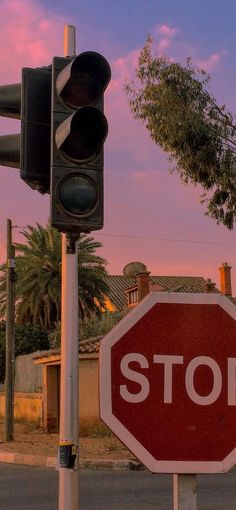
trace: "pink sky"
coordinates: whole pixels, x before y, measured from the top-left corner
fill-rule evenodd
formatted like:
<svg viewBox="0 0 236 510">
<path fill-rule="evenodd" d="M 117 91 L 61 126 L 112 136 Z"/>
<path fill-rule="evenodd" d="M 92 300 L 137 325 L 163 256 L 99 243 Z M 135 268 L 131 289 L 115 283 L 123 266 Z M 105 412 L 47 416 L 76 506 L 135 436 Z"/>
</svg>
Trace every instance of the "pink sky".
<svg viewBox="0 0 236 510">
<path fill-rule="evenodd" d="M 144 126 L 134 120 L 129 110 L 127 99 L 123 88 L 124 80 L 132 74 L 140 47 L 131 47 L 127 53 L 109 59 L 112 69 L 113 78 L 106 96 L 106 111 L 109 123 L 109 137 L 105 145 L 105 228 L 95 235 L 104 245 L 100 252 L 108 260 L 108 269 L 111 274 L 121 274 L 124 265 L 133 260 L 139 260 L 145 263 L 152 274 L 198 275 L 211 278 L 219 285 L 218 266 L 227 261 L 232 267 L 233 289 L 236 295 L 236 241 L 234 232 L 229 232 L 204 215 L 204 207 L 199 203 L 200 189 L 183 186 L 176 174 L 169 174 L 167 158 L 149 138 Z M 20 81 L 21 68 L 25 66 L 33 67 L 50 64 L 53 56 L 63 54 L 63 24 L 73 21 L 54 13 L 35 0 L 1 0 L 1 8 L 5 15 L 0 18 L 1 44 L 0 59 L 1 69 L 5 69 L 1 84 Z M 5 256 L 6 218 L 10 217 L 15 225 L 22 227 L 28 224 L 46 223 L 49 216 L 49 199 L 33 191 L 20 180 L 16 170 L 1 167 L 0 208 L 0 255 L 2 261 Z M 226 103 L 229 91 L 231 109 L 235 104 L 228 83 L 224 84 L 224 63 L 229 57 L 223 46 L 220 51 L 210 51 L 208 55 L 202 55 L 196 44 L 187 40 L 181 26 L 170 25 L 166 22 L 154 25 L 153 31 L 157 51 L 166 53 L 171 57 L 181 60 L 190 55 L 196 63 L 202 66 L 213 75 L 212 84 L 216 79 L 216 89 L 220 91 L 220 99 Z M 17 122 L 0 118 L 0 134 L 10 133 L 18 129 Z M 79 32 L 78 40 L 80 45 L 106 54 L 104 38 L 98 48 L 92 48 Z M 15 228 L 13 234 L 15 240 L 19 240 L 19 229 Z M 109 47 L 109 55 L 114 50 Z"/>
</svg>

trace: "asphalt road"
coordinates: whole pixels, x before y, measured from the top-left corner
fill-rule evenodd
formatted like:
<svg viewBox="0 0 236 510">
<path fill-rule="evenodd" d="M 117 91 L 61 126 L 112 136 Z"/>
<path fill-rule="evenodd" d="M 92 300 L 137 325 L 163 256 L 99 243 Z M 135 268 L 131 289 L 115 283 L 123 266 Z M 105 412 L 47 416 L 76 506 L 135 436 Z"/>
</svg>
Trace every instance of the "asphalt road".
<svg viewBox="0 0 236 510">
<path fill-rule="evenodd" d="M 80 501 L 79 510 L 172 510 L 172 477 L 168 475 L 153 475 L 146 471 L 141 472 L 129 471 L 106 471 L 80 470 Z M 58 510 L 58 473 L 53 469 L 4 464 L 0 464 L 0 510 Z M 198 476 L 198 510 L 236 510 L 236 470 L 225 475 L 218 475 Z"/>
</svg>

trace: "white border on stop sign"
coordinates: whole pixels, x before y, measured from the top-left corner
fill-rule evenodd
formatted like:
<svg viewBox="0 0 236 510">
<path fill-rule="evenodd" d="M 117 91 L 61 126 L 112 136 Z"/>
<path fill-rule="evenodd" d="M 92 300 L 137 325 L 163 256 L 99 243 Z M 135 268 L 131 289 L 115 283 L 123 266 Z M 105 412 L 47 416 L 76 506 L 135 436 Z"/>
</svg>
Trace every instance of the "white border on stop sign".
<svg viewBox="0 0 236 510">
<path fill-rule="evenodd" d="M 122 424 L 112 413 L 112 396 L 111 357 L 110 355 L 112 346 L 122 337 L 157 303 L 195 304 L 206 305 L 218 305 L 231 317 L 236 321 L 236 307 L 226 296 L 216 293 L 193 293 L 153 292 L 149 294 L 131 311 L 101 340 L 99 360 L 99 392 L 100 418 L 114 433 L 151 472 L 156 473 L 217 473 L 229 471 L 236 463 L 236 448 L 224 459 L 220 461 L 161 461 L 154 458 L 140 443 Z M 235 435 L 235 444 L 236 442 L 236 433 Z"/>
</svg>

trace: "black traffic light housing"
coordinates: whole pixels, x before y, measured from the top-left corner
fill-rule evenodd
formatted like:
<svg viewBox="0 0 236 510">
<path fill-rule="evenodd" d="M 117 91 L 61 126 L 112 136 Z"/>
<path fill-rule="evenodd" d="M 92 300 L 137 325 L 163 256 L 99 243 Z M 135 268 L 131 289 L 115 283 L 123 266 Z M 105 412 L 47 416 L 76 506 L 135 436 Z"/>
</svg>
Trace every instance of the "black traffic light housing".
<svg viewBox="0 0 236 510">
<path fill-rule="evenodd" d="M 22 83 L 21 106 L 21 145 L 20 176 L 31 188 L 44 193 L 50 193 L 50 150 L 51 116 L 51 65 L 50 67 L 38 68 L 34 69 L 28 68 L 22 68 Z"/>
<path fill-rule="evenodd" d="M 0 86 L 0 116 L 18 119 L 22 118 L 21 117 L 21 84 L 12 84 L 8 85 L 4 85 Z M 4 135 L 0 136 L 0 165 L 7 166 L 14 168 L 20 168 L 20 134 Z"/>
<path fill-rule="evenodd" d="M 0 86 L 0 115 L 2 116 L 21 119 L 21 133 L 8 135 L 4 135 L 0 137 L 0 165 L 9 166 L 15 168 L 20 168 L 20 176 L 31 188 L 36 189 L 42 193 L 50 192 L 50 142 L 51 120 L 51 67 L 35 68 L 37 69 L 25 68 L 22 69 L 22 83 L 18 84 L 6 85 Z"/>
<path fill-rule="evenodd" d="M 108 126 L 106 118 L 103 112 L 103 95 L 111 76 L 110 66 L 103 56 L 95 52 L 87 51 L 74 58 L 68 57 L 54 57 L 52 68 L 52 87 L 51 162 L 51 224 L 60 231 L 72 233 L 88 232 L 103 228 L 103 147 L 108 131 Z"/>
</svg>

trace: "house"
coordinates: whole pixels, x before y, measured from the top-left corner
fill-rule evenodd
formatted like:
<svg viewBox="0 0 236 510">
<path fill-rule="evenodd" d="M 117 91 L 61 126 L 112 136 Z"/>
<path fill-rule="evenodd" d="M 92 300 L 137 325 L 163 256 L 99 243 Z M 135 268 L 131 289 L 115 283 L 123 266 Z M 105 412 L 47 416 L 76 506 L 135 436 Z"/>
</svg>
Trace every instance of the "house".
<svg viewBox="0 0 236 510">
<path fill-rule="evenodd" d="M 109 311 L 120 311 L 134 307 L 151 291 L 166 292 L 219 292 L 232 298 L 231 283 L 231 267 L 225 262 L 220 268 L 220 290 L 218 290 L 210 278 L 183 276 L 151 276 L 143 263 L 133 262 L 124 267 L 123 275 L 107 276 L 107 282 L 110 288 L 109 298 L 107 298 L 107 306 Z M 80 342 L 79 351 L 79 377 L 80 399 L 80 412 L 81 428 L 91 429 L 99 424 L 98 373 L 98 356 L 101 337 L 96 338 Z M 58 428 L 59 422 L 59 391 L 60 369 L 60 351 L 47 351 L 39 353 L 35 356 L 35 363 L 42 366 L 43 372 L 43 425 L 46 430 L 53 430 Z"/>
</svg>

